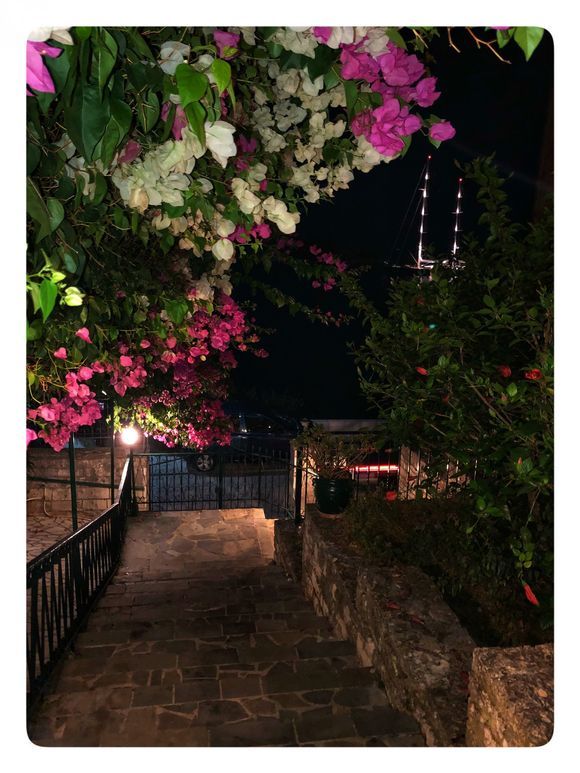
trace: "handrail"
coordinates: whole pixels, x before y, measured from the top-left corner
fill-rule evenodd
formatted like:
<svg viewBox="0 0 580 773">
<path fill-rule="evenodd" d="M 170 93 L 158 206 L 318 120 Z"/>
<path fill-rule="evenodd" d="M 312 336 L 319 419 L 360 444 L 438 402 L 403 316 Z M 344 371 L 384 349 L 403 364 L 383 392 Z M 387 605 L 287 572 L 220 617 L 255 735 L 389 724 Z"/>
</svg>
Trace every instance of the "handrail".
<svg viewBox="0 0 580 773">
<path fill-rule="evenodd" d="M 28 606 L 27 643 L 28 698 L 30 707 L 37 701 L 59 661 L 76 636 L 83 623 L 115 572 L 119 563 L 129 514 L 133 511 L 135 496 L 133 488 L 133 460 L 129 456 L 124 467 L 116 502 L 92 521 L 58 542 L 27 563 L 27 600 Z"/>
</svg>

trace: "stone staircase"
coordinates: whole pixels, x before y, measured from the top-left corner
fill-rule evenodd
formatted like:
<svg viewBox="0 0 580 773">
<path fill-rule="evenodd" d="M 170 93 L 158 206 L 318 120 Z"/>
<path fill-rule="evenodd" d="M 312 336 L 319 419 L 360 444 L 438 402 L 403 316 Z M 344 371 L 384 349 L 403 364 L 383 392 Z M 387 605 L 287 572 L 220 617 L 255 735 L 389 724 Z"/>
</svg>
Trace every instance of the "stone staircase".
<svg viewBox="0 0 580 773">
<path fill-rule="evenodd" d="M 122 565 L 77 640 L 74 652 L 63 664 L 52 688 L 28 723 L 31 741 L 44 746 L 424 746 L 424 740 L 414 719 L 391 708 L 371 669 L 360 667 L 352 644 L 334 638 L 325 619 L 317 617 L 297 586 L 272 561 L 272 522 L 265 521 L 260 510 L 230 510 L 183 513 L 143 514 L 130 523 Z"/>
</svg>

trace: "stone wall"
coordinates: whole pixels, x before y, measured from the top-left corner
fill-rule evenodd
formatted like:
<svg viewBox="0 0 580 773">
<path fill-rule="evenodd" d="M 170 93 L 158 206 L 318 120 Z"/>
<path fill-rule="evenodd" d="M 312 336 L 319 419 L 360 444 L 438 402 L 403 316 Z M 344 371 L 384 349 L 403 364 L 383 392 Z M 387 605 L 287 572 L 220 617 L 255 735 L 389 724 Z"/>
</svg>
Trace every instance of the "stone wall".
<svg viewBox="0 0 580 773">
<path fill-rule="evenodd" d="M 293 520 L 289 519 L 287 520 L 279 519 L 274 522 L 274 560 L 285 572 L 293 581 L 300 583 L 302 576 L 302 538 L 301 527 L 297 527 Z"/>
<path fill-rule="evenodd" d="M 77 482 L 77 506 L 79 515 L 97 516 L 112 504 L 110 488 L 82 486 L 77 481 L 110 483 L 110 449 L 102 449 L 75 449 L 75 470 Z M 27 480 L 27 515 L 68 515 L 71 511 L 71 495 L 69 482 L 51 483 Z M 30 448 L 27 457 L 27 472 L 29 476 L 68 480 L 70 473 L 68 451 L 57 453 L 50 449 L 38 448 Z M 139 501 L 145 501 L 148 483 L 148 458 L 135 458 L 135 481 Z M 126 449 L 116 449 L 114 484 L 117 492 L 127 455 Z"/>
<path fill-rule="evenodd" d="M 336 518 L 322 515 L 312 508 L 307 511 L 303 541 L 303 587 L 318 613 L 329 617 L 338 635 L 354 642 L 363 664 L 375 668 L 384 684 L 387 696 L 395 708 L 413 715 L 420 725 L 429 746 L 463 745 L 466 725 L 468 673 L 475 644 L 441 597 L 433 582 L 420 570 L 409 566 L 379 567 L 367 566 L 355 552 L 336 539 Z"/>
<path fill-rule="evenodd" d="M 472 746 L 528 747 L 544 745 L 551 739 L 553 731 L 554 662 L 553 645 L 547 645 L 494 649 L 483 648 L 475 650 L 471 672 L 467 730 L 467 745 Z"/>
</svg>

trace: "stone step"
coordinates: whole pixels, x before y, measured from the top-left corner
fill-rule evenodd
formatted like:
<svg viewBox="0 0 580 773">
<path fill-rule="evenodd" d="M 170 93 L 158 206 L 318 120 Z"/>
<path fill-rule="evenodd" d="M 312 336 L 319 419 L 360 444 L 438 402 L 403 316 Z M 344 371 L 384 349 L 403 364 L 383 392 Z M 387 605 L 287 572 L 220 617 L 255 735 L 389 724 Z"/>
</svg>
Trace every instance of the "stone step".
<svg viewBox="0 0 580 773">
<path fill-rule="evenodd" d="M 235 601 L 229 602 L 225 597 L 219 597 L 214 600 L 208 599 L 202 601 L 193 599 L 184 603 L 146 604 L 134 605 L 97 606 L 91 615 L 91 624 L 98 626 L 103 623 L 109 622 L 113 619 L 125 622 L 153 622 L 159 620 L 161 612 L 165 618 L 193 619 L 201 617 L 221 617 L 248 614 L 261 616 L 266 613 L 293 612 L 304 612 L 313 610 L 311 606 L 300 594 L 285 599 L 262 601 Z"/>
<path fill-rule="evenodd" d="M 261 692 L 262 685 L 248 677 L 245 690 L 235 679 L 201 680 L 188 686 L 100 688 L 75 693 L 49 696 L 35 720 L 36 738 L 60 722 L 74 735 L 76 717 L 85 716 L 84 730 L 98 727 L 99 731 L 95 740 L 83 739 L 90 745 L 129 745 L 130 739 L 140 738 L 138 745 L 170 745 L 176 730 L 183 746 L 208 745 L 200 742 L 204 730 L 210 734 L 206 739 L 213 746 L 422 746 L 424 742 L 415 720 L 387 706 L 384 694 L 376 686 L 336 687 L 329 689 L 310 689 L 288 693 Z"/>
<path fill-rule="evenodd" d="M 88 630 L 79 634 L 74 645 L 74 650 L 78 653 L 113 646 L 141 645 L 149 643 L 192 641 L 197 642 L 201 641 L 210 642 L 214 641 L 233 642 L 235 636 L 254 637 L 248 642 L 252 647 L 267 636 L 273 641 L 296 643 L 299 639 L 307 636 L 319 639 L 328 639 L 331 635 L 330 627 L 325 619 L 312 616 L 297 620 L 295 616 L 290 616 L 285 619 L 263 619 L 259 618 L 240 621 L 235 618 L 203 618 L 190 621 L 171 621 L 149 624 L 137 624 L 118 626 L 108 630 Z"/>
<path fill-rule="evenodd" d="M 316 615 L 311 607 L 307 610 L 272 612 L 259 614 L 245 613 L 230 615 L 218 615 L 191 617 L 165 617 L 165 609 L 161 614 L 161 618 L 153 621 L 132 622 L 126 620 L 119 622 L 109 617 L 100 621 L 91 616 L 85 631 L 78 636 L 81 641 L 94 637 L 94 641 L 101 644 L 118 643 L 135 639 L 144 641 L 153 638 L 171 638 L 171 632 L 175 631 L 175 638 L 190 638 L 190 633 L 198 633 L 202 635 L 217 635 L 221 632 L 228 634 L 293 630 L 309 630 L 313 628 L 326 628 L 331 631 L 326 617 Z"/>
</svg>

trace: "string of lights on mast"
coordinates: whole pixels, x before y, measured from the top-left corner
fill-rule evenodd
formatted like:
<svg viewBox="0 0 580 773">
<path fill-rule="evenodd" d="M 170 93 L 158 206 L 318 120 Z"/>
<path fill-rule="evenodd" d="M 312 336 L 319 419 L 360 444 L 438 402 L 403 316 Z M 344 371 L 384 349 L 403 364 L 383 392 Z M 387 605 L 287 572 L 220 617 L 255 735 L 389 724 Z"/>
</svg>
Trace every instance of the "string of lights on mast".
<svg viewBox="0 0 580 773">
<path fill-rule="evenodd" d="M 414 262 L 405 267 L 420 272 L 424 280 L 429 281 L 431 277 L 431 272 L 435 266 L 437 261 L 424 256 L 426 243 L 429 196 L 429 187 L 431 176 L 431 156 L 428 156 L 424 169 L 422 184 L 419 189 L 420 195 L 420 213 L 418 239 L 416 255 Z M 463 192 L 463 178 L 459 178 L 456 199 L 455 208 L 452 213 L 454 217 L 449 257 L 441 261 L 442 266 L 455 270 L 462 268 L 466 264 L 459 258 L 460 244 L 461 223 Z"/>
</svg>

